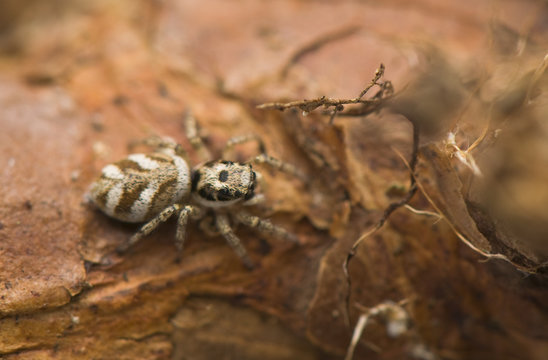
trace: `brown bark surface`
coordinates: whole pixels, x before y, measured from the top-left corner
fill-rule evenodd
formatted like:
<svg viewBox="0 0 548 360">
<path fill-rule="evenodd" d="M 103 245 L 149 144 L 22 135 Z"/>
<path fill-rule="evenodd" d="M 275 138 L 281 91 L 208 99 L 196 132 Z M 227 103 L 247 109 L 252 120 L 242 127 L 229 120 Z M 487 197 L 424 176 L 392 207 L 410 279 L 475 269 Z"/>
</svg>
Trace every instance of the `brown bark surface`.
<svg viewBox="0 0 548 360">
<path fill-rule="evenodd" d="M 373 316 L 358 341 L 353 359 L 546 359 L 548 355 L 548 228 L 547 72 L 548 12 L 545 1 L 295 1 L 94 1 L 7 1 L 0 17 L 0 358 L 15 359 L 335 359 L 344 357 L 359 317 L 387 301 L 402 302 L 408 320 L 404 332 L 395 338 L 386 333 L 392 321 L 389 316 Z M 122 256 L 114 251 L 139 228 L 110 219 L 84 202 L 84 193 L 103 166 L 127 156 L 129 143 L 150 135 L 170 135 L 188 149 L 193 166 L 200 161 L 183 133 L 182 118 L 186 110 L 193 110 L 209 149 L 218 157 L 226 140 L 237 135 L 255 133 L 263 137 L 269 154 L 298 166 L 310 179 L 306 182 L 264 168 L 266 204 L 254 212 L 297 234 L 299 246 L 239 226 L 236 230 L 258 267 L 248 271 L 220 237 L 209 237 L 191 222 L 182 259 L 178 262 L 174 244 L 176 221 L 169 221 Z M 257 110 L 260 103 L 329 97 L 351 99 L 367 86 L 381 62 L 386 66 L 385 79 L 391 80 L 397 94 L 367 117 L 337 116 L 332 125 L 320 107 L 306 116 L 299 111 Z M 407 207 L 399 207 L 379 230 L 371 232 L 388 206 L 408 192 L 413 125 L 420 130 L 421 141 L 416 176 L 418 191 Z M 253 146 L 236 147 L 233 159 L 244 160 L 257 152 Z M 344 274 L 343 263 L 357 240 L 356 252 Z M 455 132 L 455 144 L 448 142 L 448 132 Z"/>
</svg>

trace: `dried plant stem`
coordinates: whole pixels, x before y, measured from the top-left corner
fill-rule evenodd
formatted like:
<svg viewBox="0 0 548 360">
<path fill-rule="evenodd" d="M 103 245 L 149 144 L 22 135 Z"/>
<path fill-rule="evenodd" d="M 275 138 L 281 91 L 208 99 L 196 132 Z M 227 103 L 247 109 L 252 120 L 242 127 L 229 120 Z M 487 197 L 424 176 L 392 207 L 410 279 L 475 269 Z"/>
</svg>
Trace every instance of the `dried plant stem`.
<svg viewBox="0 0 548 360">
<path fill-rule="evenodd" d="M 346 300 L 347 320 L 350 324 L 349 313 L 350 315 L 349 304 L 351 292 L 351 279 L 349 273 L 349 264 L 355 255 L 358 248 L 363 241 L 365 239 L 382 227 L 394 211 L 408 203 L 417 191 L 417 186 L 415 174 L 415 169 L 418 161 L 419 139 L 419 127 L 413 122 L 413 146 L 410 163 L 405 162 L 409 166 L 410 174 L 410 186 L 408 191 L 404 198 L 388 205 L 385 209 L 381 218 L 374 227 L 362 235 L 356 240 L 348 253 L 343 265 L 343 269 L 347 283 L 348 289 Z"/>
<path fill-rule="evenodd" d="M 526 267 L 516 263 L 511 260 L 503 254 L 495 254 L 489 253 L 481 249 L 476 246 L 460 232 L 456 228 L 443 214 L 441 210 L 437 207 L 435 203 L 432 199 L 428 194 L 420 182 L 417 182 L 417 186 L 428 201 L 440 215 L 441 218 L 448 224 L 451 229 L 459 239 L 471 249 L 476 252 L 483 256 L 488 260 L 493 259 L 500 259 L 508 262 L 520 270 L 528 273 L 532 274 L 536 273 L 538 269 L 544 267 L 548 265 L 548 263 L 542 263 L 537 266 L 533 267 Z"/>
<path fill-rule="evenodd" d="M 282 111 L 292 108 L 299 108 L 305 115 L 321 106 L 325 108 L 335 107 L 331 115 L 331 122 L 336 114 L 344 109 L 344 105 L 355 104 L 362 104 L 366 106 L 374 105 L 376 109 L 381 102 L 381 100 L 392 95 L 393 93 L 393 88 L 390 82 L 391 81 L 379 82 L 384 74 L 385 68 L 383 64 L 380 64 L 379 68 L 376 70 L 375 75 L 371 82 L 361 92 L 356 98 L 350 99 L 334 99 L 323 96 L 322 97 L 310 100 L 302 100 L 284 103 L 278 102 L 265 103 L 257 106 L 260 109 L 276 109 Z M 382 89 L 373 98 L 369 99 L 363 99 L 366 93 L 374 86 L 378 86 Z M 360 113 L 359 116 L 364 115 Z"/>
<path fill-rule="evenodd" d="M 369 313 L 361 314 L 355 327 L 352 337 L 351 342 L 347 350 L 346 356 L 345 356 L 344 360 L 352 360 L 354 353 L 356 347 L 358 343 L 367 324 L 370 315 Z"/>
<path fill-rule="evenodd" d="M 435 212 L 428 211 L 424 210 L 420 210 L 413 207 L 409 205 L 404 205 L 404 207 L 414 214 L 421 215 L 438 218 L 438 219 L 442 219 L 442 218 L 439 213 Z"/>
<path fill-rule="evenodd" d="M 548 266 L 548 261 L 534 267 L 525 267 L 514 262 L 504 255 L 502 254 L 493 254 L 479 248 L 472 243 L 468 238 L 458 231 L 451 221 L 444 216 L 442 211 L 428 194 L 420 181 L 415 181 L 416 186 L 435 210 L 439 218 L 444 220 L 459 239 L 470 248 L 474 251 L 485 257 L 487 260 L 494 259 L 500 259 L 508 262 L 520 270 L 529 273 L 534 274 L 540 268 Z M 410 164 L 408 164 L 402 154 L 398 152 L 398 154 L 410 169 Z M 363 235 L 369 235 L 375 231 L 371 231 Z"/>
<path fill-rule="evenodd" d="M 352 338 L 346 353 L 345 360 L 352 360 L 356 347 L 370 318 L 377 316 L 383 317 L 387 323 L 390 322 L 398 322 L 398 326 L 397 333 L 392 334 L 392 336 L 400 336 L 403 332 L 407 332 L 409 328 L 409 316 L 407 312 L 403 307 L 409 300 L 405 299 L 397 303 L 389 300 L 378 304 L 375 306 L 370 308 L 366 308 L 357 304 L 356 307 L 362 312 L 354 328 Z M 380 353 L 382 349 L 375 345 L 367 341 L 366 345 L 372 350 L 378 353 Z"/>
</svg>

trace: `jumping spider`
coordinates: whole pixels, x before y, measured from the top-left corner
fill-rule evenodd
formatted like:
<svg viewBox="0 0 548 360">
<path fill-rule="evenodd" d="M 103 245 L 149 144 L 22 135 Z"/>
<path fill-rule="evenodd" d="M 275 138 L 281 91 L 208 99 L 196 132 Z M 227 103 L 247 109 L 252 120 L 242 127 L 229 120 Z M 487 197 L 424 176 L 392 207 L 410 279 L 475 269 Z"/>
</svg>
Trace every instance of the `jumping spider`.
<svg viewBox="0 0 548 360">
<path fill-rule="evenodd" d="M 202 220 L 200 224 L 202 229 L 208 232 L 220 233 L 248 268 L 252 268 L 253 264 L 246 250 L 231 228 L 231 223 L 241 223 L 265 233 L 298 243 L 296 236 L 264 219 L 251 215 L 244 210 L 245 206 L 258 204 L 264 200 L 264 195 L 256 193 L 256 187 L 262 178 L 259 172 L 253 169 L 252 164 L 266 164 L 276 169 L 304 179 L 300 171 L 292 165 L 280 161 L 266 154 L 264 145 L 261 139 L 254 135 L 234 137 L 226 143 L 222 157 L 235 145 L 251 141 L 257 141 L 261 154 L 244 163 L 225 160 L 208 160 L 189 170 L 186 153 L 180 145 L 168 138 L 153 137 L 142 140 L 138 143 L 155 148 L 151 154 L 131 154 L 127 158 L 104 167 L 101 176 L 91 184 L 88 197 L 99 209 L 111 217 L 126 222 L 147 222 L 126 243 L 118 247 L 119 252 L 125 251 L 174 215 L 178 216 L 175 244 L 180 252 L 183 248 L 188 219 Z M 185 121 L 186 132 L 190 143 L 196 151 L 210 158 L 207 150 L 198 134 L 195 120 L 191 114 L 187 114 Z M 209 214 L 213 221 L 208 223 L 204 221 Z"/>
</svg>

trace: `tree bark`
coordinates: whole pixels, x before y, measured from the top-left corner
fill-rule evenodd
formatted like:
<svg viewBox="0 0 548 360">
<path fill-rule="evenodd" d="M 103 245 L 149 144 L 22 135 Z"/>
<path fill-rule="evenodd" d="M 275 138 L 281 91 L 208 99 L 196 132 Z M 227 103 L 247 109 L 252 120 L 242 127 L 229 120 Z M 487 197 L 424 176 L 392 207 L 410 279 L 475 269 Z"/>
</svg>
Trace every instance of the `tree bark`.
<svg viewBox="0 0 548 360">
<path fill-rule="evenodd" d="M 545 359 L 548 353 L 546 209 L 546 85 L 547 8 L 544 1 L 476 1 L 362 2 L 157 1 L 56 1 L 44 3 L 8 1 L 0 18 L 0 165 L 0 357 L 7 359 L 334 359 L 344 357 L 358 359 Z M 192 109 L 208 148 L 219 159 L 224 143 L 233 136 L 253 133 L 263 138 L 268 154 L 293 164 L 308 177 L 305 181 L 263 167 L 265 203 L 249 210 L 298 235 L 298 245 L 239 226 L 235 229 L 257 266 L 248 271 L 220 236 L 208 236 L 197 223 L 190 223 L 182 259 L 174 248 L 176 221 L 169 221 L 122 255 L 114 250 L 138 230 L 139 225 L 120 223 L 104 215 L 85 202 L 84 194 L 103 166 L 126 157 L 130 143 L 150 135 L 170 136 L 183 145 L 193 167 L 201 161 L 184 134 L 183 114 Z M 366 87 L 382 62 L 396 95 L 367 116 L 347 116 L 360 105 L 344 106 L 330 124 L 330 111 L 322 106 L 305 114 L 292 108 L 285 111 L 258 109 L 257 104 L 322 98 L 353 99 Z M 385 209 L 408 193 L 414 129 L 420 129 L 418 163 L 413 174 L 418 190 L 409 203 L 383 218 Z M 241 145 L 230 154 L 231 160 L 244 161 L 257 153 L 256 147 Z M 371 319 L 360 334 L 355 326 L 364 314 Z M 363 98 L 375 98 L 376 85 Z M 342 266 L 354 247 L 355 251 L 346 268 Z M 349 352 L 353 332 L 356 348 Z"/>
</svg>

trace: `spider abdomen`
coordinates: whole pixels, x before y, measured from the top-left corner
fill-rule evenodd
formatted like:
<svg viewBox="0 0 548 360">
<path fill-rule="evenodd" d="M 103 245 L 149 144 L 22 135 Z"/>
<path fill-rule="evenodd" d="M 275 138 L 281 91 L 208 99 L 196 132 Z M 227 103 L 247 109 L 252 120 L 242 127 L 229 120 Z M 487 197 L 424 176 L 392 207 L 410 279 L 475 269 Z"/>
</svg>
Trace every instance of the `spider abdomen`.
<svg viewBox="0 0 548 360">
<path fill-rule="evenodd" d="M 143 222 L 151 219 L 167 207 L 178 202 L 190 192 L 191 183 L 189 167 L 183 158 L 174 154 L 159 152 L 148 154 L 132 154 L 124 159 L 104 167 L 101 176 L 90 185 L 89 198 L 96 206 L 110 217 L 127 222 Z"/>
</svg>

